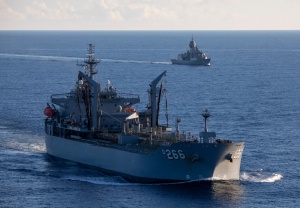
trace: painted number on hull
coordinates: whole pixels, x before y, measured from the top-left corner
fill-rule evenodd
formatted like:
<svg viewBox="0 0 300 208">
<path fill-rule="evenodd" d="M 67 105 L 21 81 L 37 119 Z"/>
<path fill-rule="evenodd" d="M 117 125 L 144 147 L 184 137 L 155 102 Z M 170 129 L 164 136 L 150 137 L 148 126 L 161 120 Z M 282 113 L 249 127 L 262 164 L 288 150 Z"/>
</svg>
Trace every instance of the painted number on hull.
<svg viewBox="0 0 300 208">
<path fill-rule="evenodd" d="M 185 156 L 182 150 L 177 150 L 179 151 L 173 150 L 165 149 L 167 150 L 162 150 L 162 153 L 167 155 L 167 158 L 170 160 L 176 159 L 174 160 L 181 159 L 185 159 Z"/>
</svg>

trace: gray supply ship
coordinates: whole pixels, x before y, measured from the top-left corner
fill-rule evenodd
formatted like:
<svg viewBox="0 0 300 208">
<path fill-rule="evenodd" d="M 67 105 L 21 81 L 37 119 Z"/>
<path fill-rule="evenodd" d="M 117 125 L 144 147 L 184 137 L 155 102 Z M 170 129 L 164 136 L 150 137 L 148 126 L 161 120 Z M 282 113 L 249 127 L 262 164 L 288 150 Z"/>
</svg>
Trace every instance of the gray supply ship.
<svg viewBox="0 0 300 208">
<path fill-rule="evenodd" d="M 180 118 L 176 120 L 176 128 L 173 132 L 168 125 L 162 125 L 158 123 L 160 99 L 163 93 L 161 78 L 167 74 L 165 70 L 150 83 L 149 93 L 149 103 L 144 112 L 137 112 L 132 106 L 140 101 L 139 95 L 119 93 L 109 82 L 104 88 L 93 79 L 97 71 L 95 67 L 99 62 L 94 56 L 94 46 L 89 43 L 87 57 L 81 65 L 85 68 L 86 72 L 79 71 L 77 80 L 74 89 L 65 94 L 55 94 L 51 96 L 51 103 L 44 109 L 45 119 L 45 141 L 47 152 L 50 157 L 73 161 L 99 169 L 104 173 L 121 176 L 130 181 L 145 183 L 209 180 L 239 180 L 241 160 L 245 142 L 234 142 L 217 138 L 216 133 L 208 131 L 207 124 L 210 113 L 206 109 L 202 114 L 204 121 L 204 130 L 196 137 L 179 131 Z"/>
<path fill-rule="evenodd" d="M 211 59 L 207 57 L 205 53 L 201 50 L 199 50 L 196 43 L 193 39 L 193 36 L 192 39 L 189 44 L 189 49 L 188 51 L 184 53 L 178 54 L 177 59 L 171 59 L 172 64 L 185 65 L 196 65 L 209 66 L 210 64 Z"/>
</svg>

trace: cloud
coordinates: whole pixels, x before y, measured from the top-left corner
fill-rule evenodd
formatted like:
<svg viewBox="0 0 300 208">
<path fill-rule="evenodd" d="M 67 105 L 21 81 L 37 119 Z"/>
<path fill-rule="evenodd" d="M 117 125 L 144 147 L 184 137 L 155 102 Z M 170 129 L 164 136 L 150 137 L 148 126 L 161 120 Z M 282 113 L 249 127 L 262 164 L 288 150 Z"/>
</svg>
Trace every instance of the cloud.
<svg viewBox="0 0 300 208">
<path fill-rule="evenodd" d="M 142 29 L 153 30 L 160 29 L 164 30 L 173 29 L 183 30 L 226 29 L 299 29 L 299 21 L 300 14 L 298 10 L 300 4 L 299 0 L 289 0 L 288 5 L 282 0 L 274 0 L 271 5 L 268 0 L 188 0 L 184 1 L 180 0 L 50 0 L 0 0 L 0 28 L 19 29 L 17 28 L 34 29 L 79 29 L 81 28 L 93 30 L 102 29 Z"/>
<path fill-rule="evenodd" d="M 32 19 L 39 20 L 65 20 L 78 19 L 80 18 L 71 2 L 65 1 L 58 1 L 60 0 L 54 1 L 50 1 L 46 2 L 41 0 L 34 0 L 30 5 L 26 7 L 25 12 L 26 10 L 26 15 L 31 17 Z"/>
<path fill-rule="evenodd" d="M 116 21 L 123 21 L 124 19 L 120 12 L 118 11 L 108 11 L 107 13 L 107 17 L 109 20 Z"/>
<path fill-rule="evenodd" d="M 136 17 L 139 19 L 148 20 L 159 20 L 163 21 L 176 19 L 177 17 L 176 12 L 168 8 L 154 5 L 149 5 L 143 4 L 145 5 L 141 5 L 138 9 L 142 11 L 141 15 Z"/>
<path fill-rule="evenodd" d="M 120 1 L 114 0 L 100 0 L 98 4 L 103 8 L 109 10 L 113 10 L 117 8 L 121 7 L 121 5 L 124 5 L 122 4 L 126 2 L 122 2 L 120 5 Z"/>
<path fill-rule="evenodd" d="M 19 12 L 15 10 L 4 1 L 6 0 L 0 0 L 0 22 L 5 21 L 16 21 L 25 20 L 26 18 L 26 16 L 20 12 Z"/>
<path fill-rule="evenodd" d="M 146 21 L 165 20 L 177 18 L 176 12 L 171 9 L 166 7 L 159 1 L 139 0 L 141 1 L 131 0 L 122 0 L 124 1 L 116 0 L 103 0 L 97 1 L 93 0 L 89 0 L 83 9 L 86 9 L 92 17 L 92 19 L 100 19 L 104 21 L 106 20 L 113 21 Z"/>
</svg>

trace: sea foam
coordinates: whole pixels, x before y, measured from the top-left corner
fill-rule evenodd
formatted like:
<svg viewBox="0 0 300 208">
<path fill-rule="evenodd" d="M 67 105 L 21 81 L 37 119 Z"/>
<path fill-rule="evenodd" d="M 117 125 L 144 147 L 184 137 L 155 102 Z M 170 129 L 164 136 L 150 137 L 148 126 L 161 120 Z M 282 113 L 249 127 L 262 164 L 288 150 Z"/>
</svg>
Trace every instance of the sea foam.
<svg viewBox="0 0 300 208">
<path fill-rule="evenodd" d="M 241 182 L 242 181 L 259 182 L 275 182 L 282 179 L 283 177 L 284 176 L 278 173 L 272 173 L 262 172 L 262 170 L 258 170 L 260 171 L 247 172 L 243 172 L 240 177 Z"/>
</svg>

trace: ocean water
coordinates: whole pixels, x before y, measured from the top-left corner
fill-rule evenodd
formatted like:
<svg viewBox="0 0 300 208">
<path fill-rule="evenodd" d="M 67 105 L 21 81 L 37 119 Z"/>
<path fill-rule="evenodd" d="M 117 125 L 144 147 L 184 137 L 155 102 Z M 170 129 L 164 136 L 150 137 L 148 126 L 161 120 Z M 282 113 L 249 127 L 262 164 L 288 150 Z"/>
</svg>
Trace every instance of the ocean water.
<svg viewBox="0 0 300 208">
<path fill-rule="evenodd" d="M 300 31 L 150 31 L 146 32 L 138 31 L 117 32 L 101 31 L 0 31 L 0 70 L 1 74 L 0 89 L 0 207 L 176 207 L 298 207 L 300 203 L 300 129 Z M 95 55 L 102 60 L 98 67 L 99 72 L 96 78 L 104 87 L 108 79 L 119 92 L 134 93 L 141 95 L 141 103 L 135 106 L 139 110 L 143 110 L 147 103 L 147 88 L 152 79 L 167 69 L 167 76 L 163 78 L 163 85 L 167 90 L 169 122 L 174 128 L 175 118 L 181 118 L 180 129 L 197 135 L 203 128 L 202 111 L 207 107 L 212 114 L 209 123 L 209 130 L 217 132 L 219 138 L 246 142 L 241 166 L 240 181 L 204 181 L 196 183 L 184 183 L 149 185 L 129 183 L 120 177 L 106 175 L 96 170 L 78 165 L 71 162 L 56 162 L 49 159 L 45 153 L 43 119 L 43 110 L 51 94 L 65 93 L 70 91 L 74 86 L 79 68 L 76 66 L 77 60 L 81 61 L 85 56 L 88 42 L 96 45 Z M 192 36 L 199 46 L 212 60 L 210 67 L 202 67 L 171 65 L 170 59 L 185 51 Z M 161 123 L 165 123 L 165 106 L 162 105 Z"/>
</svg>

